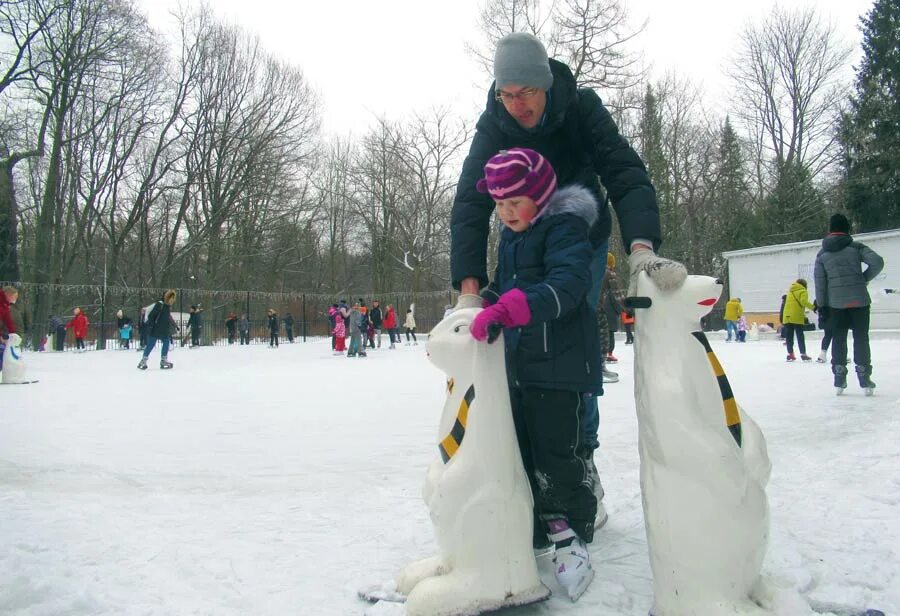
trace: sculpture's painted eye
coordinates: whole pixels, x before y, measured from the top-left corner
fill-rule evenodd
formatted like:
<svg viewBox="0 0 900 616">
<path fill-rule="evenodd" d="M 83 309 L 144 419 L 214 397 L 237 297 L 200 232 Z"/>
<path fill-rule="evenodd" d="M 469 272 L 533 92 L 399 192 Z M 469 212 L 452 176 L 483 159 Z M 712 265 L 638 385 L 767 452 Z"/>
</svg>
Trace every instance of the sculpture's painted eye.
<svg viewBox="0 0 900 616">
<path fill-rule="evenodd" d="M 467 324 L 463 323 L 456 325 L 453 330 L 456 334 L 463 330 L 467 327 Z"/>
</svg>

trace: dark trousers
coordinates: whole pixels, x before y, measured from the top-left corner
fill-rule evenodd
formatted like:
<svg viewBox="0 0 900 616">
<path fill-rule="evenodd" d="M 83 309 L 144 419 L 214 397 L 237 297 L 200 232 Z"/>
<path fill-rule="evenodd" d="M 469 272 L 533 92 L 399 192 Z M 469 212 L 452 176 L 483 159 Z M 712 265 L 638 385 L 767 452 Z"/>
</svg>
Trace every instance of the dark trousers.
<svg viewBox="0 0 900 616">
<path fill-rule="evenodd" d="M 54 340 L 54 350 L 59 351 L 63 351 L 64 349 L 66 333 L 66 330 L 64 326 L 60 326 L 56 328 Z"/>
<path fill-rule="evenodd" d="M 788 353 L 793 353 L 794 343 L 794 335 L 796 334 L 798 348 L 800 353 L 806 355 L 805 337 L 803 328 L 804 324 L 784 324 L 784 336 L 786 340 Z"/>
<path fill-rule="evenodd" d="M 143 358 L 147 359 L 153 350 L 158 340 L 161 340 L 161 359 L 166 360 L 172 338 L 166 338 L 158 339 L 152 336 L 148 336 L 148 342 L 143 351 Z"/>
<path fill-rule="evenodd" d="M 201 328 L 197 327 L 191 327 L 191 346 L 200 346 Z"/>
<path fill-rule="evenodd" d="M 292 326 L 286 326 L 286 335 L 288 339 L 289 342 L 292 343 L 294 339 L 293 331 Z"/>
<path fill-rule="evenodd" d="M 513 387 L 510 391 L 513 416 L 524 467 L 530 482 L 535 504 L 534 544 L 540 545 L 546 544 L 547 525 L 545 520 L 547 516 L 565 517 L 576 534 L 588 543 L 592 540 L 597 503 L 591 488 L 591 480 L 585 459 L 577 454 L 583 439 L 582 429 L 583 395 L 577 392 Z"/>
<path fill-rule="evenodd" d="M 241 331 L 240 334 L 240 344 L 243 345 L 249 345 L 250 341 L 250 335 L 249 331 Z"/>
<path fill-rule="evenodd" d="M 822 351 L 827 351 L 832 341 L 833 335 L 833 331 L 830 324 L 824 326 L 823 332 L 823 336 L 820 347 Z"/>
<path fill-rule="evenodd" d="M 279 344 L 279 339 L 278 332 L 276 331 L 270 331 L 270 346 L 278 346 Z"/>
<path fill-rule="evenodd" d="M 76 349 L 80 349 L 84 350 L 85 348 L 84 338 L 76 338 Z"/>
<path fill-rule="evenodd" d="M 405 328 L 406 338 L 407 342 L 409 342 L 411 335 L 413 341 L 417 341 L 415 333 L 415 328 Z"/>
<path fill-rule="evenodd" d="M 840 309 L 832 309 L 829 318 L 833 336 L 832 365 L 846 366 L 848 358 L 847 335 L 852 329 L 853 335 L 853 355 L 854 363 L 858 366 L 871 367 L 871 357 L 869 341 L 870 306 L 856 308 Z"/>
<path fill-rule="evenodd" d="M 612 354 L 615 348 L 616 343 L 615 340 L 615 336 L 616 330 L 610 328 L 608 331 L 608 351 L 607 349 L 608 354 Z"/>
<path fill-rule="evenodd" d="M 626 337 L 625 344 L 632 344 L 634 339 L 633 336 L 633 324 L 627 322 L 624 326 Z"/>
</svg>

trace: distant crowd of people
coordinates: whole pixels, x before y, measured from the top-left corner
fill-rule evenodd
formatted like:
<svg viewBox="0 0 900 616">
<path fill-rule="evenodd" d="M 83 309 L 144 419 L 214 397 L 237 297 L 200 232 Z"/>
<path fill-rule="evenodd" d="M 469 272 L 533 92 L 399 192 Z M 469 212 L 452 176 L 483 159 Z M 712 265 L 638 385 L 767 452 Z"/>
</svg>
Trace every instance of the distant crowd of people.
<svg viewBox="0 0 900 616">
<path fill-rule="evenodd" d="M 388 304 L 383 311 L 379 300 L 373 300 L 371 308 L 367 307 L 365 300 L 360 297 L 351 307 L 343 298 L 330 306 L 327 312 L 329 327 L 332 334 L 332 350 L 335 355 L 342 355 L 346 352 L 347 357 L 367 357 L 366 349 L 380 349 L 382 344 L 382 335 L 385 330 L 389 337 L 389 349 L 394 349 L 401 341 L 401 337 L 397 314 L 392 304 Z M 417 345 L 416 326 L 414 311 L 414 303 L 407 309 L 403 324 L 407 344 Z"/>
</svg>

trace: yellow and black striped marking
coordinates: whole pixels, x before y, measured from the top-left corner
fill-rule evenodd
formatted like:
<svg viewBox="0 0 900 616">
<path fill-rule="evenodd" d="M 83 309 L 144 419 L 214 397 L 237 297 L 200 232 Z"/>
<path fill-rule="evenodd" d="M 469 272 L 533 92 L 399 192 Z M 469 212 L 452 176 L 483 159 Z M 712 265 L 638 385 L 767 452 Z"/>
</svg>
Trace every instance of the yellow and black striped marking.
<svg viewBox="0 0 900 616">
<path fill-rule="evenodd" d="M 446 464 L 455 454 L 458 450 L 464 437 L 467 423 L 467 417 L 470 406 L 475 396 L 474 383 L 466 392 L 460 404 L 454 425 L 450 432 L 439 444 L 439 450 L 444 463 Z"/>
<path fill-rule="evenodd" d="M 739 447 L 742 445 L 741 426 L 741 422 L 740 413 L 727 377 L 719 361 L 713 352 L 706 336 L 701 332 L 692 332 L 693 336 L 702 344 L 706 352 L 708 360 L 717 379 L 722 398 L 726 423 L 728 428 Z"/>
</svg>

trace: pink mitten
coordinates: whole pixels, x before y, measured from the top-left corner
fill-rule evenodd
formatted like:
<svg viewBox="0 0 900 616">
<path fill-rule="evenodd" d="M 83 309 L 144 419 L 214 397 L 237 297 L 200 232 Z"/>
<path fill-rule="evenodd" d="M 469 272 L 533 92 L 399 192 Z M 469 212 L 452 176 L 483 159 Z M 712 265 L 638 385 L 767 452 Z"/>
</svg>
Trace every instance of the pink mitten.
<svg viewBox="0 0 900 616">
<path fill-rule="evenodd" d="M 513 289 L 501 295 L 497 302 L 478 313 L 470 327 L 470 331 L 473 337 L 480 341 L 488 339 L 490 326 L 497 323 L 503 327 L 514 327 L 526 325 L 531 320 L 531 312 L 527 302 L 527 296 L 519 289 Z"/>
</svg>

